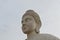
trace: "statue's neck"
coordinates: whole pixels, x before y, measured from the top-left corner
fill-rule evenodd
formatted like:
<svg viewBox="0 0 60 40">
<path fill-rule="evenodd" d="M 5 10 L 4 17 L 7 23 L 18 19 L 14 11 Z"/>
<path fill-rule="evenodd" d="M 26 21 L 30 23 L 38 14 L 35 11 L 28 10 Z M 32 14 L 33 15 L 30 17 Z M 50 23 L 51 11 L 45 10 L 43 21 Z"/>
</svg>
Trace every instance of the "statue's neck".
<svg viewBox="0 0 60 40">
<path fill-rule="evenodd" d="M 39 34 L 34 31 L 28 34 L 27 35 L 27 40 L 30 39 L 31 39 L 37 36 Z"/>
</svg>

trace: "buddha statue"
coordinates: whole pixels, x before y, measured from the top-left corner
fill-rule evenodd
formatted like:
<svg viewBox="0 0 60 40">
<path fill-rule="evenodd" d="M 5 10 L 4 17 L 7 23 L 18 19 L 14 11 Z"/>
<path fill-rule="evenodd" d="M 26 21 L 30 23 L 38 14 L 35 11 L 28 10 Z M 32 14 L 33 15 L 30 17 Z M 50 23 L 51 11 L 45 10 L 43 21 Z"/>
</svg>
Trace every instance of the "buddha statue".
<svg viewBox="0 0 60 40">
<path fill-rule="evenodd" d="M 27 39 L 25 40 L 60 40 L 60 39 L 59 39 L 56 37 L 52 35 L 48 34 L 41 34 L 39 31 L 39 30 L 41 27 L 42 23 L 40 18 L 38 14 L 33 10 L 27 10 L 23 16 L 22 17 L 22 22 L 21 20 L 22 24 L 22 29 L 23 33 L 27 35 Z"/>
</svg>

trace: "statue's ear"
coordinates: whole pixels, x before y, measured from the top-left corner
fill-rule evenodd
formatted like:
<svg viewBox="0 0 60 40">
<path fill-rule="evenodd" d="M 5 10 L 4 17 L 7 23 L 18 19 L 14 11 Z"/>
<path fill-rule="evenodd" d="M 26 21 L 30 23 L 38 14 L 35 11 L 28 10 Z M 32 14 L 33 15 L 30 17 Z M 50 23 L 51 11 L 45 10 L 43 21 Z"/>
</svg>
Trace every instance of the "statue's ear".
<svg viewBox="0 0 60 40">
<path fill-rule="evenodd" d="M 39 33 L 40 26 L 38 25 L 37 25 L 35 30 L 37 34 L 38 33 Z"/>
</svg>

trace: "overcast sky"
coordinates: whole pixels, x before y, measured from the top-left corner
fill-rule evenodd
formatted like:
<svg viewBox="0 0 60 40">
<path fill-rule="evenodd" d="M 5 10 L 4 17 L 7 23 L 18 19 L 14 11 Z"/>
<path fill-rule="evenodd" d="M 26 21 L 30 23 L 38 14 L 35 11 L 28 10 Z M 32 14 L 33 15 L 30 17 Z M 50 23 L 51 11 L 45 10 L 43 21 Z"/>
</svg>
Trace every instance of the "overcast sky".
<svg viewBox="0 0 60 40">
<path fill-rule="evenodd" d="M 26 39 L 26 35 L 22 32 L 21 27 L 21 18 L 25 11 L 29 9 L 31 9 L 37 12 L 41 18 L 42 24 L 42 26 L 40 30 L 40 33 L 46 33 L 51 34 L 59 38 L 60 38 L 60 30 L 59 32 L 60 28 L 60 0 L 0 0 L 0 40 L 25 40 Z"/>
</svg>

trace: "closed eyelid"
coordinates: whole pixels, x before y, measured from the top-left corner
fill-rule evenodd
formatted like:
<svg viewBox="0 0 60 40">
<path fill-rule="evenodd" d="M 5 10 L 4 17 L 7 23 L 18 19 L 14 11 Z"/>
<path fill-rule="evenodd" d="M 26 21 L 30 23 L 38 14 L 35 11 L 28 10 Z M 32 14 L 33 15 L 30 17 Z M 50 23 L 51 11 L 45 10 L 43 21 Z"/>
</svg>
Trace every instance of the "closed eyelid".
<svg viewBox="0 0 60 40">
<path fill-rule="evenodd" d="M 22 24 L 24 21 L 32 20 L 30 18 L 26 18 L 26 19 L 21 21 Z"/>
<path fill-rule="evenodd" d="M 23 20 L 22 19 L 21 23 L 30 21 L 31 19 L 32 18 L 27 18 Z"/>
<path fill-rule="evenodd" d="M 31 20 L 31 18 L 27 18 L 24 20 L 28 21 L 26 20 Z"/>
</svg>

